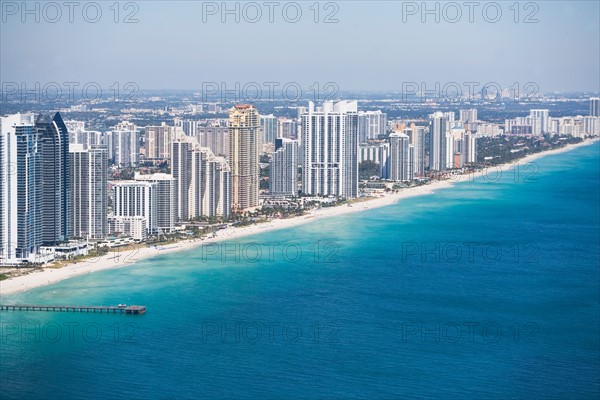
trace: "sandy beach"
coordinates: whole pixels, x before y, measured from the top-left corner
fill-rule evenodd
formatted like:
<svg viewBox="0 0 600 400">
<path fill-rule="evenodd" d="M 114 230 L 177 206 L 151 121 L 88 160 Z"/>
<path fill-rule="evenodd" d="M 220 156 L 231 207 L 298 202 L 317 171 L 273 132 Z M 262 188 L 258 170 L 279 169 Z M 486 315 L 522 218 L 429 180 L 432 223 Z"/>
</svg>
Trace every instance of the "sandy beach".
<svg viewBox="0 0 600 400">
<path fill-rule="evenodd" d="M 87 260 L 59 268 L 46 267 L 38 271 L 5 280 L 0 282 L 0 296 L 25 291 L 30 289 L 55 283 L 59 281 L 81 275 L 109 269 L 123 267 L 134 264 L 143 259 L 163 254 L 187 250 L 204 244 L 235 239 L 274 230 L 288 228 L 330 217 L 382 207 L 394 204 L 406 198 L 431 194 L 440 189 L 451 187 L 454 183 L 468 181 L 486 175 L 493 181 L 498 174 L 509 170 L 515 166 L 527 164 L 547 155 L 563 153 L 578 147 L 589 145 L 599 139 L 589 139 L 580 143 L 566 146 L 562 148 L 529 155 L 514 162 L 494 167 L 474 173 L 459 175 L 444 181 L 434 181 L 426 185 L 403 189 L 398 192 L 356 203 L 351 206 L 343 206 L 323 208 L 312 211 L 305 215 L 286 219 L 278 219 L 263 223 L 242 227 L 232 227 L 219 231 L 212 238 L 183 241 L 163 246 L 154 247 L 141 244 L 139 248 L 127 251 L 114 250 L 101 257 Z"/>
</svg>

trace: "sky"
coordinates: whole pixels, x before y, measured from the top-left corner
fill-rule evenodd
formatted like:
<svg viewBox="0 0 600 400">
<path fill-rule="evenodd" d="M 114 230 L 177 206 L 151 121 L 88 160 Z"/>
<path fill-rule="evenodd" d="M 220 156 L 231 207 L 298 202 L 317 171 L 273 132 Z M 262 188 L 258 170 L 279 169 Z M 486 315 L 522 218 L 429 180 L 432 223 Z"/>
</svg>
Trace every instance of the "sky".
<svg viewBox="0 0 600 400">
<path fill-rule="evenodd" d="M 277 90 L 293 83 L 307 90 L 332 82 L 341 90 L 401 90 L 408 84 L 416 83 L 429 89 L 455 83 L 468 90 L 467 81 L 483 85 L 496 82 L 502 87 L 523 87 L 531 81 L 542 91 L 600 91 L 600 1 L 477 1 L 471 9 L 466 1 L 446 2 L 362 1 L 273 1 L 240 2 L 164 1 L 119 2 L 116 8 L 113 1 L 79 2 L 72 10 L 62 2 L 27 2 L 28 14 L 22 1 L 1 1 L 0 78 L 4 86 L 7 82 L 25 83 L 28 88 L 38 84 L 75 82 L 82 86 L 92 82 L 106 87 L 134 82 L 140 89 L 184 89 L 199 90 L 214 83 L 230 88 L 255 82 L 263 88 Z"/>
</svg>

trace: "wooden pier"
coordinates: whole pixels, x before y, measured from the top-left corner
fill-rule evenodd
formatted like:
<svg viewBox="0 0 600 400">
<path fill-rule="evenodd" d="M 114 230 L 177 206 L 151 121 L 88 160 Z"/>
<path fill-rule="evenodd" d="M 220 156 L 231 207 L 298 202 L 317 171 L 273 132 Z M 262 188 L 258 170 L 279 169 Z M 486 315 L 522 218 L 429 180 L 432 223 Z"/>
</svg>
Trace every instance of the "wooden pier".
<svg viewBox="0 0 600 400">
<path fill-rule="evenodd" d="M 27 304 L 5 305 L 0 305 L 0 311 L 42 311 L 63 312 L 109 313 L 118 314 L 116 313 L 125 314 L 143 314 L 147 311 L 145 306 L 130 305 L 108 306 L 71 306 L 49 305 L 31 305 Z"/>
</svg>

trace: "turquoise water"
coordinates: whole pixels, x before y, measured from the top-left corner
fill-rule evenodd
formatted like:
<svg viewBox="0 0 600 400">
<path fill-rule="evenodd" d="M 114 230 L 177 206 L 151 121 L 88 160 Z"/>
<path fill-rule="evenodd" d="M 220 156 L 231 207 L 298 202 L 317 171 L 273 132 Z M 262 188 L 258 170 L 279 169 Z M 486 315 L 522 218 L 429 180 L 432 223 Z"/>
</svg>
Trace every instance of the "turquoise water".
<svg viewBox="0 0 600 400">
<path fill-rule="evenodd" d="M 600 213 L 599 143 L 568 152 L 538 159 L 534 168 L 523 166 L 494 180 L 494 174 L 422 197 L 407 199 L 396 205 L 315 222 L 291 229 L 271 232 L 225 245 L 206 247 L 145 260 L 132 267 L 91 274 L 5 298 L 3 302 L 82 304 L 145 304 L 149 312 L 143 316 L 1 312 L 0 393 L 1 399 L 128 398 L 347 398 L 598 398 L 600 391 L 600 278 L 599 273 Z"/>
</svg>

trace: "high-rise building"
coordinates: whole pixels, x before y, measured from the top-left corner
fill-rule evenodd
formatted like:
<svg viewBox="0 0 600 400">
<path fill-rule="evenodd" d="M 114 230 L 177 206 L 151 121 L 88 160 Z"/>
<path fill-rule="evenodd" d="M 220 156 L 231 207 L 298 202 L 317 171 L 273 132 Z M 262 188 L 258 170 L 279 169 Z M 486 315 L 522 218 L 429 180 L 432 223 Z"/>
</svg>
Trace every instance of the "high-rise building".
<svg viewBox="0 0 600 400">
<path fill-rule="evenodd" d="M 429 169 L 432 171 L 442 171 L 446 169 L 447 163 L 447 150 L 448 118 L 440 111 L 430 115 L 430 128 L 429 165 Z"/>
<path fill-rule="evenodd" d="M 530 112 L 530 117 L 532 120 L 532 133 L 536 135 L 544 134 L 549 132 L 549 109 L 531 109 Z"/>
<path fill-rule="evenodd" d="M 201 147 L 207 147 L 217 156 L 228 158 L 229 154 L 229 130 L 227 127 L 215 126 L 199 126 L 197 129 L 197 133 L 196 138 Z"/>
<path fill-rule="evenodd" d="M 589 99 L 589 116 L 594 117 L 600 117 L 600 97 L 594 97 Z"/>
<path fill-rule="evenodd" d="M 126 122 L 119 123 L 114 131 L 109 132 L 109 155 L 112 155 L 111 161 L 115 164 L 121 166 L 129 166 L 136 165 L 139 161 L 140 148 L 138 131 L 134 124 Z"/>
<path fill-rule="evenodd" d="M 477 121 L 478 120 L 477 109 L 467 109 L 465 110 L 460 110 L 459 113 L 459 119 L 461 123 L 473 123 Z"/>
<path fill-rule="evenodd" d="M 157 232 L 157 184 L 153 182 L 138 181 L 132 180 L 126 180 L 122 181 L 115 181 L 111 182 L 113 196 L 112 200 L 113 208 L 113 216 L 117 218 L 124 217 L 143 217 L 145 226 L 148 233 L 152 234 Z"/>
<path fill-rule="evenodd" d="M 385 134 L 387 129 L 387 114 L 379 110 L 375 111 L 358 111 L 358 137 L 359 143 L 364 143 L 368 140 L 376 139 Z"/>
<path fill-rule="evenodd" d="M 261 115 L 259 118 L 260 122 L 260 126 L 263 134 L 263 143 L 275 143 L 275 140 L 278 136 L 278 118 L 271 114 L 269 115 Z"/>
<path fill-rule="evenodd" d="M 389 136 L 390 148 L 390 152 L 388 168 L 389 172 L 388 179 L 395 181 L 404 181 L 411 180 L 413 168 L 410 164 L 409 149 L 409 136 L 399 132 L 394 132 Z"/>
<path fill-rule="evenodd" d="M 165 233 L 173 231 L 175 227 L 176 218 L 175 201 L 175 182 L 172 175 L 161 173 L 156 173 L 148 175 L 142 175 L 136 172 L 134 180 L 139 181 L 151 182 L 156 184 L 156 211 L 157 214 L 156 219 L 157 232 L 161 233 Z"/>
<path fill-rule="evenodd" d="M 427 127 L 423 126 L 418 126 L 414 124 L 411 124 L 410 128 L 404 131 L 409 135 L 410 139 L 410 143 L 414 148 L 413 152 L 414 152 L 413 156 L 412 171 L 414 175 L 420 177 L 424 175 L 425 171 L 425 141 L 427 133 Z"/>
<path fill-rule="evenodd" d="M 228 216 L 232 206 L 231 170 L 227 162 L 223 157 L 216 157 L 210 149 L 199 145 L 196 139 L 184 135 L 180 135 L 174 139 L 171 162 L 171 169 L 174 181 L 175 201 L 174 209 L 177 220 L 187 220 L 202 216 Z"/>
<path fill-rule="evenodd" d="M 49 246 L 56 245 L 68 239 L 68 193 L 69 189 L 68 178 L 69 174 L 68 157 L 69 136 L 66 126 L 58 112 L 54 116 L 46 115 L 39 115 L 35 122 L 35 128 L 40 137 L 42 156 L 42 182 L 41 186 L 42 194 L 42 244 Z"/>
<path fill-rule="evenodd" d="M 261 142 L 259 137 L 260 129 L 258 111 L 251 105 L 241 104 L 233 107 L 229 113 L 229 165 L 231 170 L 232 186 L 232 206 L 234 210 L 244 210 L 258 206 L 259 192 L 259 146 Z"/>
<path fill-rule="evenodd" d="M 0 265 L 11 265 L 23 262 L 34 262 L 39 261 L 39 253 L 42 242 L 42 204 L 43 200 L 42 191 L 42 148 L 40 134 L 35 128 L 33 114 L 15 114 L 0 117 L 0 181 L 2 190 L 0 190 Z"/>
<path fill-rule="evenodd" d="M 287 118 L 278 118 L 278 131 L 277 138 L 285 138 L 294 140 L 297 139 L 297 124 L 296 120 Z"/>
<path fill-rule="evenodd" d="M 270 165 L 269 194 L 276 196 L 296 196 L 298 192 L 297 174 L 299 161 L 298 156 L 298 141 L 283 138 L 275 139 L 275 152 L 273 153 Z"/>
<path fill-rule="evenodd" d="M 463 150 L 464 160 L 465 163 L 473 163 L 477 162 L 477 134 L 473 132 L 466 132 L 464 138 Z"/>
<path fill-rule="evenodd" d="M 358 196 L 358 114 L 356 101 L 341 101 L 335 104 L 331 101 L 325 101 L 321 107 L 315 108 L 314 102 L 309 102 L 308 111 L 302 115 L 303 177 L 302 189 L 305 194 L 323 196 L 336 196 L 350 198 Z"/>
<path fill-rule="evenodd" d="M 86 150 L 82 144 L 71 144 L 69 148 L 69 214 L 68 218 L 69 236 L 73 238 L 101 239 L 108 236 L 108 222 L 107 218 L 108 198 L 107 188 L 108 170 L 108 160 L 107 149 L 105 145 L 92 145 Z"/>
<path fill-rule="evenodd" d="M 145 131 L 145 155 L 147 159 L 156 160 L 170 159 L 171 145 L 172 141 L 175 136 L 176 127 L 167 125 L 163 122 L 160 126 L 146 126 Z"/>
</svg>

